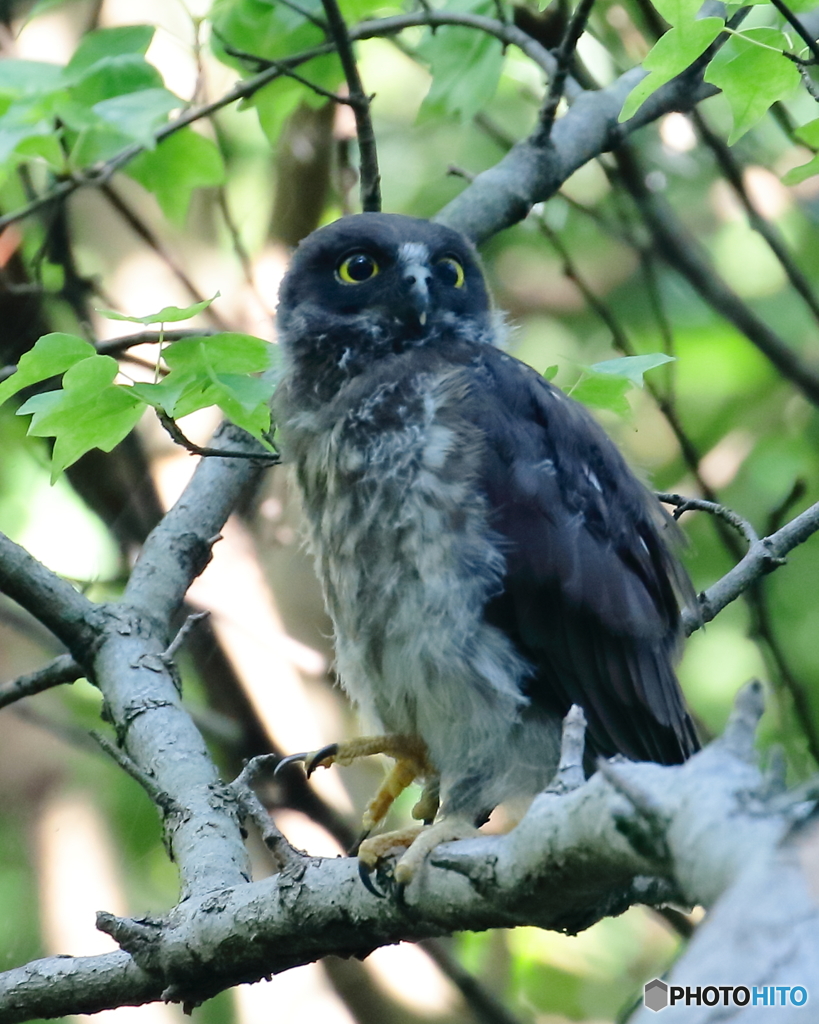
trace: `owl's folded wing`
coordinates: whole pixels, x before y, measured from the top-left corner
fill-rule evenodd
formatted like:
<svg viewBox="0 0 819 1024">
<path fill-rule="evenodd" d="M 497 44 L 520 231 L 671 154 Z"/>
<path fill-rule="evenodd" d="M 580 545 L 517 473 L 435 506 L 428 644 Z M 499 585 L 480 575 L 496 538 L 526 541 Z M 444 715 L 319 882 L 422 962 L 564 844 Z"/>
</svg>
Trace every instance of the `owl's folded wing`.
<svg viewBox="0 0 819 1024">
<path fill-rule="evenodd" d="M 486 619 L 507 633 L 536 669 L 527 686 L 533 703 L 564 715 L 572 703 L 579 703 L 586 713 L 591 751 L 608 756 L 619 752 L 632 759 L 677 764 L 699 747 L 672 667 L 681 638 L 679 606 L 693 595 L 687 578 L 669 548 L 673 524 L 627 467 L 619 452 L 583 407 L 568 398 L 520 362 L 494 350 L 485 354 L 473 378 L 481 399 L 473 404 L 470 418 L 484 431 L 486 445 L 481 484 L 490 503 L 492 521 L 508 564 L 502 592 L 489 600 Z"/>
</svg>

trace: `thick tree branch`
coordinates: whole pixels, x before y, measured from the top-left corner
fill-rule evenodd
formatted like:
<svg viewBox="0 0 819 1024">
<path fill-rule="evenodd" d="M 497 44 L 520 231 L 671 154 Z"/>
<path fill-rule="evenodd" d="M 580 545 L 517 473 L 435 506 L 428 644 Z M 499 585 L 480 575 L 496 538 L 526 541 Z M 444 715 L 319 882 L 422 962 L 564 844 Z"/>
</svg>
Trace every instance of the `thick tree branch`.
<svg viewBox="0 0 819 1024">
<path fill-rule="evenodd" d="M 100 607 L 89 601 L 70 584 L 53 573 L 22 548 L 0 533 L 0 590 L 33 615 L 44 625 L 71 651 L 78 663 L 87 666 L 97 645 L 104 615 Z"/>
<path fill-rule="evenodd" d="M 779 843 L 805 808 L 778 797 L 771 802 L 753 756 L 754 727 L 762 711 L 761 689 L 757 683 L 744 691 L 724 737 L 680 767 L 616 762 L 604 773 L 562 795 L 548 791 L 537 798 L 519 826 L 508 834 L 442 845 L 406 891 L 404 903 L 374 898 L 359 881 L 355 858 L 305 858 L 271 878 L 187 899 L 162 920 L 131 920 L 100 913 L 98 923 L 130 953 L 133 961 L 118 953 L 96 958 L 52 958 L 0 975 L 0 1023 L 9 1024 L 35 1016 L 52 1016 L 163 997 L 194 1004 L 226 987 L 312 961 L 328 953 L 358 956 L 383 943 L 434 936 L 460 929 L 529 924 L 576 931 L 635 902 L 679 901 L 712 907 L 742 884 L 747 899 L 749 874 L 764 887 L 777 860 Z M 818 909 L 802 916 L 804 935 L 815 943 L 819 928 Z M 82 987 L 98 970 L 112 973 L 108 986 Z M 756 964 L 742 983 L 762 983 L 759 971 L 771 965 Z"/>
</svg>

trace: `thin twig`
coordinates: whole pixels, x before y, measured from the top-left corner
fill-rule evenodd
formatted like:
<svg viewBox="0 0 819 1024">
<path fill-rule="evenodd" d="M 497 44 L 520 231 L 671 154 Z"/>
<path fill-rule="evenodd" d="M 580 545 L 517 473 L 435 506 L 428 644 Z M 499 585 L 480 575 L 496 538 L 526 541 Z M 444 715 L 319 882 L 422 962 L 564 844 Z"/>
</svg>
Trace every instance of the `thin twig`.
<svg viewBox="0 0 819 1024">
<path fill-rule="evenodd" d="M 570 68 L 579 39 L 583 32 L 595 0 L 580 0 L 567 26 L 562 40 L 556 52 L 557 67 L 550 79 L 549 88 L 541 109 L 539 127 L 533 139 L 534 145 L 545 146 L 550 137 L 558 106 L 563 95 Z"/>
<path fill-rule="evenodd" d="M 322 4 L 343 70 L 349 91 L 349 100 L 355 116 L 360 162 L 360 188 L 362 208 L 364 212 L 379 212 L 381 208 L 380 176 L 375 138 L 370 112 L 370 100 L 363 88 L 346 23 L 341 13 L 337 0 L 322 0 Z"/>
<path fill-rule="evenodd" d="M 703 511 L 722 518 L 743 536 L 750 546 L 759 542 L 759 537 L 751 524 L 732 510 L 721 504 L 696 498 L 687 497 L 671 493 L 657 492 L 656 496 L 661 502 L 675 506 L 673 517 L 677 519 L 687 511 Z"/>
<path fill-rule="evenodd" d="M 791 285 L 809 308 L 815 320 L 819 321 L 819 302 L 808 280 L 797 265 L 788 251 L 784 240 L 774 224 L 765 219 L 756 208 L 744 184 L 741 168 L 735 159 L 732 151 L 711 129 L 699 110 L 693 109 L 692 117 L 703 139 L 714 155 L 724 176 L 729 183 L 745 209 L 749 222 L 755 231 L 761 235 L 781 265 Z"/>
<path fill-rule="evenodd" d="M 167 662 L 171 662 L 182 645 L 193 627 L 201 620 L 206 618 L 211 614 L 208 610 L 189 614 L 168 647 L 161 655 L 162 659 Z"/>
<path fill-rule="evenodd" d="M 266 846 L 281 869 L 298 867 L 304 863 L 305 855 L 291 845 L 275 824 L 270 815 L 252 788 L 257 778 L 265 772 L 273 769 L 280 759 L 276 754 L 264 754 L 253 758 L 246 763 L 242 771 L 229 786 L 235 795 L 244 815 L 254 822 Z"/>
<path fill-rule="evenodd" d="M 814 404 L 819 405 L 819 374 L 796 354 L 777 333 L 763 321 L 730 289 L 684 229 L 667 205 L 648 190 L 630 148 L 624 144 L 614 151 L 621 179 L 637 205 L 646 225 L 652 234 L 657 252 L 722 316 L 737 327 L 769 360 L 792 383 Z"/>
<path fill-rule="evenodd" d="M 43 667 L 35 672 L 23 675 L 0 688 L 0 709 L 21 699 L 44 691 L 61 684 L 72 683 L 85 675 L 85 670 L 68 653 L 59 656 Z"/>
<path fill-rule="evenodd" d="M 160 344 L 160 332 L 153 330 L 146 330 L 134 334 L 122 336 L 99 342 L 95 346 L 97 353 L 116 356 L 136 346 L 144 344 Z M 209 337 L 215 332 L 209 328 L 200 329 L 192 328 L 166 329 L 161 333 L 161 340 L 167 343 L 182 340 L 193 337 Z M 6 371 L 0 371 L 0 376 Z"/>
<path fill-rule="evenodd" d="M 224 50 L 228 55 L 254 67 L 256 73 L 269 68 L 274 68 L 280 70 L 281 74 L 298 82 L 317 94 L 334 102 L 354 107 L 356 101 L 349 96 L 341 95 L 316 84 L 291 69 L 282 61 L 271 58 L 262 57 L 229 45 L 218 32 L 214 32 Z"/>
<path fill-rule="evenodd" d="M 272 465 L 280 462 L 279 453 L 262 451 L 255 452 L 245 452 L 238 450 L 226 450 L 203 446 L 199 446 L 186 437 L 174 419 L 161 410 L 157 410 L 157 416 L 161 424 L 174 441 L 192 454 L 209 457 L 236 458 L 240 459 L 261 461 Z"/>
<path fill-rule="evenodd" d="M 179 806 L 174 799 L 157 784 L 156 780 L 145 772 L 121 749 L 102 734 L 95 730 L 90 730 L 89 734 L 102 749 L 106 753 L 131 777 L 141 785 L 153 803 L 167 815 L 179 811 Z"/>
<path fill-rule="evenodd" d="M 699 595 L 700 618 L 702 624 L 712 620 L 721 610 L 743 593 L 762 576 L 785 563 L 785 557 L 792 549 L 801 544 L 819 530 L 819 502 L 807 509 L 775 533 L 759 540 L 751 546 L 740 562 L 707 590 Z"/>
<path fill-rule="evenodd" d="M 556 66 L 555 58 L 542 45 L 512 24 L 504 24 L 494 19 L 474 14 L 428 10 L 363 22 L 349 29 L 348 36 L 351 41 L 395 35 L 409 28 L 427 26 L 433 29 L 445 25 L 463 26 L 483 32 L 519 49 L 548 74 L 552 75 Z M 190 108 L 177 118 L 163 125 L 152 134 L 151 147 L 183 128 L 257 92 L 271 82 L 282 76 L 284 67 L 293 68 L 334 51 L 335 44 L 328 42 L 282 60 L 280 66 L 268 68 L 258 74 L 238 83 L 217 100 Z M 107 161 L 99 163 L 76 173 L 18 209 L 0 217 L 0 230 L 54 203 L 64 200 L 74 192 L 83 187 L 98 187 L 110 181 L 114 174 L 147 148 L 146 143 L 133 143 Z"/>
<path fill-rule="evenodd" d="M 813 56 L 814 61 L 819 61 L 819 48 L 816 41 L 807 31 L 804 26 L 786 4 L 781 0 L 770 0 L 773 5 L 797 33 L 808 48 Z"/>
</svg>

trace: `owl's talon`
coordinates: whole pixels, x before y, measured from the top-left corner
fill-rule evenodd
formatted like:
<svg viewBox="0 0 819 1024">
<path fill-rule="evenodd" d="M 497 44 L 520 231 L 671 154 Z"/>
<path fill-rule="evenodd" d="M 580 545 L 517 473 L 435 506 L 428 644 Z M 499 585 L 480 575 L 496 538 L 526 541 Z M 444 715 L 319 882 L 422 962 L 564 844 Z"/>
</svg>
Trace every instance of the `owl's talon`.
<svg viewBox="0 0 819 1024">
<path fill-rule="evenodd" d="M 334 763 L 339 751 L 339 743 L 331 743 L 317 750 L 297 753 L 286 756 L 279 761 L 274 770 L 274 776 L 279 774 L 283 769 L 291 764 L 300 763 L 304 764 L 306 776 L 308 780 L 318 767 L 329 767 Z"/>
<path fill-rule="evenodd" d="M 387 894 L 379 890 L 374 884 L 372 880 L 372 876 L 374 872 L 374 867 L 360 860 L 358 861 L 358 871 L 360 879 L 367 890 L 376 897 L 381 899 L 386 898 Z"/>
<path fill-rule="evenodd" d="M 339 743 L 331 743 L 320 749 L 307 755 L 305 766 L 306 775 L 308 779 L 318 767 L 330 767 L 337 757 L 339 750 Z"/>
<path fill-rule="evenodd" d="M 281 758 L 274 768 L 273 775 L 278 776 L 284 769 L 290 765 L 305 761 L 310 756 L 310 752 L 302 752 L 300 753 L 292 754 Z"/>
</svg>

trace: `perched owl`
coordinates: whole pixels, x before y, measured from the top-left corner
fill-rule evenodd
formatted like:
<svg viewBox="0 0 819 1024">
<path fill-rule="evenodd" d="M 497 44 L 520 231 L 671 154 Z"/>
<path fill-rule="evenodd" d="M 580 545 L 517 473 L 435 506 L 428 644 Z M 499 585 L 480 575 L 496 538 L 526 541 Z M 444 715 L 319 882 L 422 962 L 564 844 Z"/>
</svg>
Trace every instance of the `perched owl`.
<svg viewBox="0 0 819 1024">
<path fill-rule="evenodd" d="M 315 232 L 300 245 L 281 287 L 278 320 L 285 370 L 276 402 L 285 453 L 295 464 L 318 571 L 334 628 L 338 678 L 370 722 L 391 736 L 316 753 L 309 764 L 343 761 L 377 749 L 392 753 L 440 795 L 442 817 L 480 823 L 500 802 L 535 795 L 550 782 L 558 761 L 562 719 L 574 702 L 586 711 L 588 753 L 677 764 L 699 746 L 672 668 L 681 637 L 680 601 L 691 589 L 663 536 L 671 523 L 588 412 L 503 349 L 503 319 L 493 310 L 474 248 L 462 235 L 444 226 L 404 216 L 368 213 L 344 218 Z M 428 802 L 418 816 L 432 818 Z"/>
</svg>

